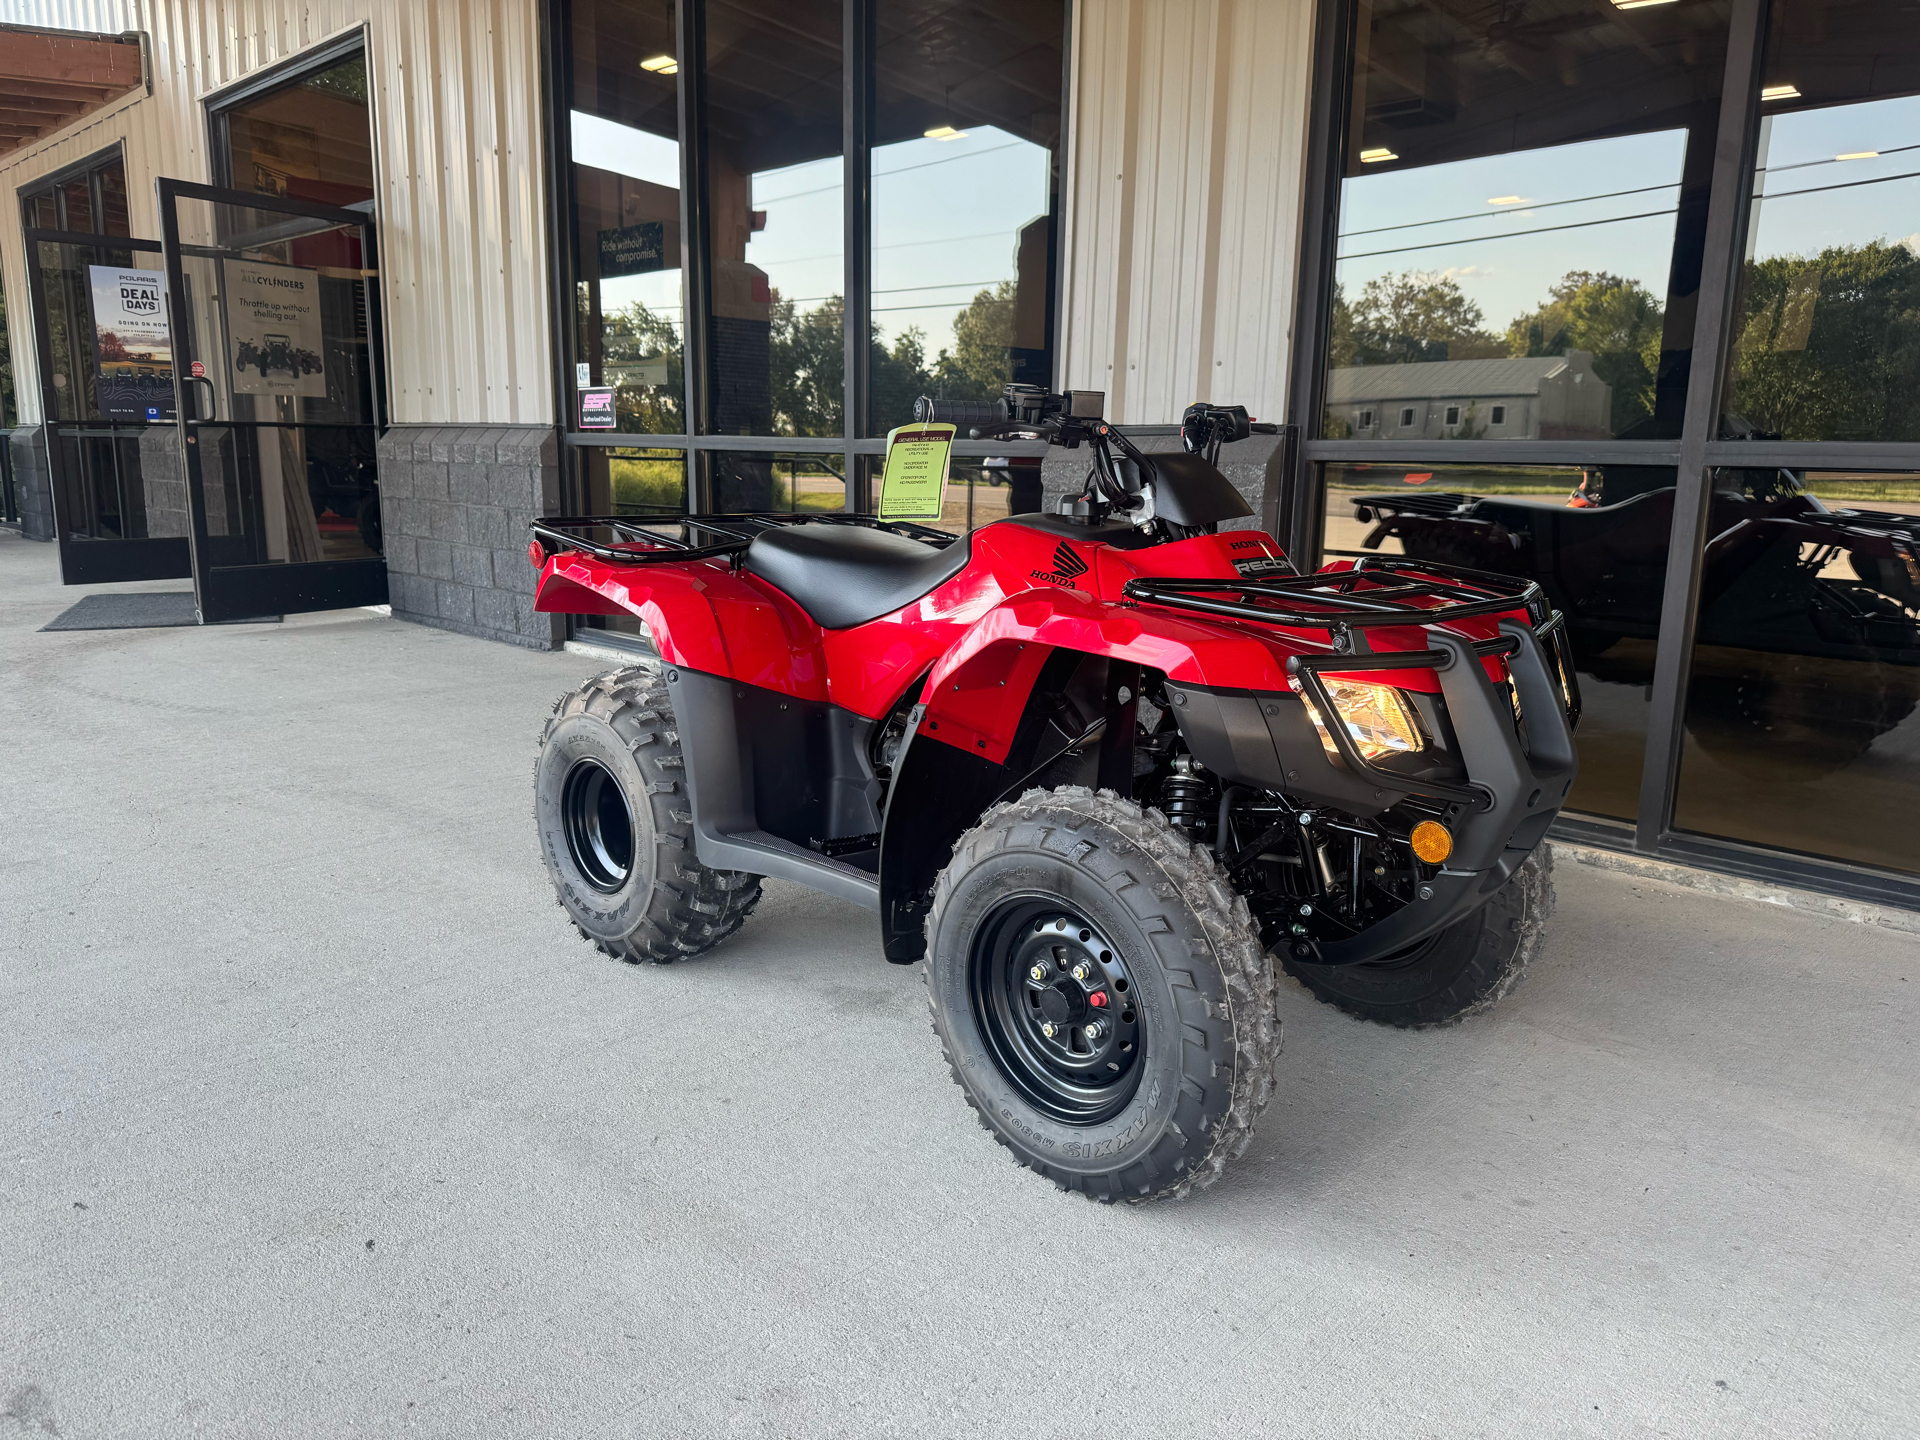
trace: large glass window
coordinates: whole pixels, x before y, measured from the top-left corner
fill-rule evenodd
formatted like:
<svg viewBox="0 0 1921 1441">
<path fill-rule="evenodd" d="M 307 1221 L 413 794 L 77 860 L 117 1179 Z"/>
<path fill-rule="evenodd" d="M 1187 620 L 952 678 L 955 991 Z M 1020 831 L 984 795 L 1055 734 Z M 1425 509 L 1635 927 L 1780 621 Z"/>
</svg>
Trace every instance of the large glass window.
<svg viewBox="0 0 1921 1441">
<path fill-rule="evenodd" d="M 1675 488 L 1673 467 L 1352 464 L 1326 466 L 1326 550 L 1330 556 L 1400 555 L 1537 580 L 1566 619 L 1584 703 L 1578 737 L 1581 769 L 1567 805 L 1581 812 L 1625 820 L 1634 818 L 1641 777 Z"/>
<path fill-rule="evenodd" d="M 1917 619 L 1917 528 L 1921 494 L 1915 474 L 1813 473 L 1782 469 L 1726 469 L 1715 472 L 1675 816 L 1678 828 L 1908 872 L 1917 870 Z"/>
<path fill-rule="evenodd" d="M 712 387 L 712 433 L 834 437 L 845 433 L 845 404 L 841 8 L 840 0 L 706 0 L 707 106 L 704 124 L 709 191 Z"/>
<path fill-rule="evenodd" d="M 224 166 L 229 184 L 238 189 L 344 207 L 374 198 L 371 130 L 364 56 L 356 52 L 332 65 L 222 110 L 219 119 L 225 134 Z"/>
<path fill-rule="evenodd" d="M 1424 0 L 1358 0 L 1353 97 L 1340 190 L 1322 437 L 1374 440 L 1582 440 L 1673 437 L 1680 433 L 1727 35 L 1727 0 L 1625 7 L 1532 0 L 1475 8 Z"/>
<path fill-rule="evenodd" d="M 575 0 L 571 17 L 572 86 L 569 130 L 572 158 L 575 311 L 574 423 L 582 419 L 580 393 L 612 393 L 612 414 L 588 415 L 595 424 L 627 433 L 685 433 L 684 306 L 681 265 L 680 156 L 675 25 L 672 7 L 640 0 Z"/>
<path fill-rule="evenodd" d="M 21 194 L 24 228 L 59 229 L 119 236 L 131 235 L 124 165 L 121 155 L 116 151 Z"/>
<path fill-rule="evenodd" d="M 872 157 L 872 289 L 871 434 L 911 421 L 913 399 L 923 393 L 956 400 L 995 400 L 1009 381 L 1048 384 L 1052 376 L 1055 230 L 1054 198 L 1058 183 L 1064 7 L 1060 0 L 882 0 L 877 9 L 876 132 Z"/>
<path fill-rule="evenodd" d="M 1799 441 L 1915 441 L 1919 392 L 1918 315 L 1917 213 L 1921 207 L 1916 155 L 1921 155 L 1921 101 L 1917 101 L 1916 6 L 1887 0 L 1776 0 L 1771 7 L 1752 202 L 1722 430 L 1729 437 Z"/>
</svg>

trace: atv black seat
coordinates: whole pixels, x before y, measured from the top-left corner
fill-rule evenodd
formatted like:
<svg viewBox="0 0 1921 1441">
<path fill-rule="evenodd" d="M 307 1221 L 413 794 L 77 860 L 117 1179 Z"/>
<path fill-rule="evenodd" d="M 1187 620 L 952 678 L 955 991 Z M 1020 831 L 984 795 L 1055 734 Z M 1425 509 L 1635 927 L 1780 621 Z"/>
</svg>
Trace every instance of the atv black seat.
<svg viewBox="0 0 1921 1441">
<path fill-rule="evenodd" d="M 972 548 L 967 538 L 939 548 L 879 529 L 831 524 L 799 524 L 766 530 L 754 537 L 741 568 L 783 591 L 825 629 L 843 629 L 871 621 L 922 597 L 965 568 Z"/>
</svg>

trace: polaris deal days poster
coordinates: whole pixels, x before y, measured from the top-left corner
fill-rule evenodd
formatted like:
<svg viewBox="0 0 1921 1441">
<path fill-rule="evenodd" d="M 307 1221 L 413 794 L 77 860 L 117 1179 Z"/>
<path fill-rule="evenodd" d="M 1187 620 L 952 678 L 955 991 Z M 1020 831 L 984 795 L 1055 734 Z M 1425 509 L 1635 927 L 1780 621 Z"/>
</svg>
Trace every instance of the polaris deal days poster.
<svg viewBox="0 0 1921 1441">
<path fill-rule="evenodd" d="M 97 401 L 102 420 L 169 421 L 174 419 L 171 342 L 167 316 L 164 272 L 95 265 L 89 267 L 93 310 Z"/>
</svg>

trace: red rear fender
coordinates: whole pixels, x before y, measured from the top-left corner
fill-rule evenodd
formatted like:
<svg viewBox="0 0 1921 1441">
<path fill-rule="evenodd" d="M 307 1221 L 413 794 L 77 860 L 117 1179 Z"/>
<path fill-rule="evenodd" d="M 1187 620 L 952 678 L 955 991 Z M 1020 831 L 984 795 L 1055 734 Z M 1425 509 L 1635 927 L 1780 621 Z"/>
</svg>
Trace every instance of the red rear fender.
<svg viewBox="0 0 1921 1441">
<path fill-rule="evenodd" d="M 611 564 L 574 551 L 553 556 L 541 570 L 535 605 L 539 611 L 609 615 L 633 614 L 645 622 L 663 662 L 812 700 L 827 700 L 826 670 L 817 627 L 791 600 L 751 577 L 733 572 L 721 563 L 640 566 Z"/>
</svg>

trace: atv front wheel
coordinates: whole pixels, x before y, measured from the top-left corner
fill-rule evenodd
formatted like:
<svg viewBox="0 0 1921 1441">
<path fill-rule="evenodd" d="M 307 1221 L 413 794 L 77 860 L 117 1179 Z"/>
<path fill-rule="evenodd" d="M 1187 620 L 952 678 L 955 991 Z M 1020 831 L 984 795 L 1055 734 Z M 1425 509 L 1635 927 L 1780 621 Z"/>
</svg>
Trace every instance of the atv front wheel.
<svg viewBox="0 0 1921 1441">
<path fill-rule="evenodd" d="M 1208 856 L 1155 813 L 1107 792 L 1072 786 L 1027 794 L 990 810 L 961 840 L 937 881 L 928 922 L 927 980 L 936 1031 L 954 1076 L 983 1123 L 1021 1162 L 1067 1188 L 1105 1202 L 1180 1196 L 1211 1183 L 1244 1148 L 1271 1093 L 1281 1034 L 1274 1008 L 1275 979 L 1248 908 Z"/>
<path fill-rule="evenodd" d="M 1551 848 L 1542 844 L 1492 897 L 1473 913 L 1400 953 L 1373 961 L 1328 967 L 1297 962 L 1279 949 L 1284 969 L 1319 999 L 1359 1018 L 1408 1029 L 1453 1024 L 1488 1008 L 1515 988 L 1525 967 L 1540 953 L 1554 902 Z"/>
<path fill-rule="evenodd" d="M 666 686 L 654 668 L 642 666 L 596 676 L 559 701 L 542 737 L 536 772 L 536 815 L 543 855 L 558 898 L 583 936 L 607 954 L 627 961 L 665 963 L 707 951 L 738 929 L 760 897 L 759 876 L 708 868 L 697 861 L 680 744 Z"/>
</svg>

